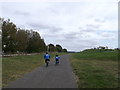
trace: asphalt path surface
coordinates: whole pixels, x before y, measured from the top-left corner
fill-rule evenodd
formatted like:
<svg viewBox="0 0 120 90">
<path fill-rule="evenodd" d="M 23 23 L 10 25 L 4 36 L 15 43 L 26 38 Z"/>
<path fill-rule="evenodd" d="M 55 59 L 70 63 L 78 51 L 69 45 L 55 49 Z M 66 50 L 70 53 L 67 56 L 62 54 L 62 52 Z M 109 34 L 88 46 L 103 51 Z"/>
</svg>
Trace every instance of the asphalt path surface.
<svg viewBox="0 0 120 90">
<path fill-rule="evenodd" d="M 74 73 L 73 74 L 72 69 L 70 65 L 69 59 L 69 55 L 64 55 L 60 57 L 61 59 L 60 58 L 60 63 L 59 65 L 55 65 L 53 61 L 50 62 L 48 67 L 47 67 L 44 65 L 40 67 L 37 68 L 31 72 L 24 75 L 22 78 L 18 79 L 15 81 L 9 84 L 6 88 L 77 88 L 77 86 Z"/>
</svg>

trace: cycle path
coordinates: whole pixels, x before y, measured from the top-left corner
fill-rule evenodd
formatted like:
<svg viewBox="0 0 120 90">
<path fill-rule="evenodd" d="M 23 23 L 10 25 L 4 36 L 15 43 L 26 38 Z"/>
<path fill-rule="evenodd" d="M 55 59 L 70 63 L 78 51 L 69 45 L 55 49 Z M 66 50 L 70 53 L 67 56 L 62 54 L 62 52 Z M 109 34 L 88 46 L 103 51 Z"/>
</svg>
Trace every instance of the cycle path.
<svg viewBox="0 0 120 90">
<path fill-rule="evenodd" d="M 7 88 L 77 88 L 77 86 L 74 73 L 73 74 L 72 69 L 70 65 L 69 59 L 69 55 L 63 55 L 62 57 L 61 55 L 60 63 L 59 65 L 55 65 L 53 61 L 51 61 L 48 67 L 45 67 L 45 65 L 42 66 L 37 68 L 31 72 L 27 74 L 26 74 L 21 78 L 13 82 L 6 87 Z"/>
</svg>

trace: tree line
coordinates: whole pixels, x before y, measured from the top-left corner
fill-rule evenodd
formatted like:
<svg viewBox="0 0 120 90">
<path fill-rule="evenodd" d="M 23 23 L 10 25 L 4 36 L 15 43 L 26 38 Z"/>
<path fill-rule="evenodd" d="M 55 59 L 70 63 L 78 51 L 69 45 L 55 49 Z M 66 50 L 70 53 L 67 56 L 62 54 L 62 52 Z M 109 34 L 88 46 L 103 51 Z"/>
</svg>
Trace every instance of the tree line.
<svg viewBox="0 0 120 90">
<path fill-rule="evenodd" d="M 107 47 L 109 46 L 101 46 L 93 48 L 89 49 L 82 50 L 84 51 L 94 51 L 97 52 L 95 51 L 99 52 L 110 51 L 120 51 L 120 48 L 116 48 L 112 49 Z"/>
<path fill-rule="evenodd" d="M 52 52 L 67 52 L 67 49 L 63 49 L 62 46 L 58 45 L 54 46 L 56 45 L 50 44 L 46 45 L 46 44 L 42 38 L 39 33 L 31 29 L 32 30 L 29 30 L 18 28 L 17 27 L 14 23 L 9 20 L 11 19 L 5 20 L 2 18 L 0 18 L 0 22 L 2 31 L 2 49 L 4 50 L 1 50 L 5 53 L 32 53 L 43 52 L 47 51 Z"/>
<path fill-rule="evenodd" d="M 47 51 L 52 52 L 50 51 L 55 52 L 57 51 L 58 52 L 67 52 L 67 49 L 63 49 L 60 45 L 57 44 L 55 47 L 53 44 L 49 44 L 47 47 Z"/>
</svg>

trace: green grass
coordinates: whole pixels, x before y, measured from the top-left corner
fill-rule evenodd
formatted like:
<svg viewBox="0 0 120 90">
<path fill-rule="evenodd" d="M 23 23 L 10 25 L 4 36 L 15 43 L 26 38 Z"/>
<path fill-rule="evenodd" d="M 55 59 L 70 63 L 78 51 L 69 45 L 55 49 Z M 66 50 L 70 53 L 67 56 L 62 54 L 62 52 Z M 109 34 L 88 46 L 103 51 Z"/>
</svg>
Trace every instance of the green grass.
<svg viewBox="0 0 120 90">
<path fill-rule="evenodd" d="M 99 52 L 94 51 L 96 52 L 92 51 L 86 51 L 78 53 L 77 53 L 73 56 L 77 59 L 81 59 L 90 60 L 94 60 L 92 59 L 97 60 L 106 60 L 110 61 L 110 60 L 114 61 L 118 60 L 118 51 L 108 52 L 109 51 Z"/>
<path fill-rule="evenodd" d="M 34 69 L 44 64 L 44 60 L 43 55 L 45 54 L 40 54 L 38 55 L 23 56 L 18 56 L 12 57 L 2 58 L 2 86 L 4 87 L 6 86 L 11 82 L 21 77 L 25 74 L 32 71 Z M 50 53 L 51 57 L 52 59 L 54 55 L 55 57 L 55 53 L 51 53 L 51 55 Z M 62 55 L 67 53 L 58 53 L 58 55 Z"/>
<path fill-rule="evenodd" d="M 118 63 L 117 59 L 118 57 L 118 53 L 116 51 L 112 52 L 93 52 L 85 51 L 87 52 L 76 53 L 72 54 L 71 60 L 71 64 L 75 73 L 78 78 L 77 77 L 78 81 L 77 79 L 78 87 L 81 88 L 114 88 L 118 87 Z"/>
</svg>

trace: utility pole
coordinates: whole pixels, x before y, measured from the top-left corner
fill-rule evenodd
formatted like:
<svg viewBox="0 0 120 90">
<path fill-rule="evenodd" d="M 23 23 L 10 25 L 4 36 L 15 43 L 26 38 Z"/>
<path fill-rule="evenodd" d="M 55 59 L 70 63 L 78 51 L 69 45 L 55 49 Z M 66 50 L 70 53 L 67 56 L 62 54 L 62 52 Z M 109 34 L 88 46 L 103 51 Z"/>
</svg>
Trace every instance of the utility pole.
<svg viewBox="0 0 120 90">
<path fill-rule="evenodd" d="M 49 44 L 47 47 L 47 52 L 49 52 Z"/>
</svg>

